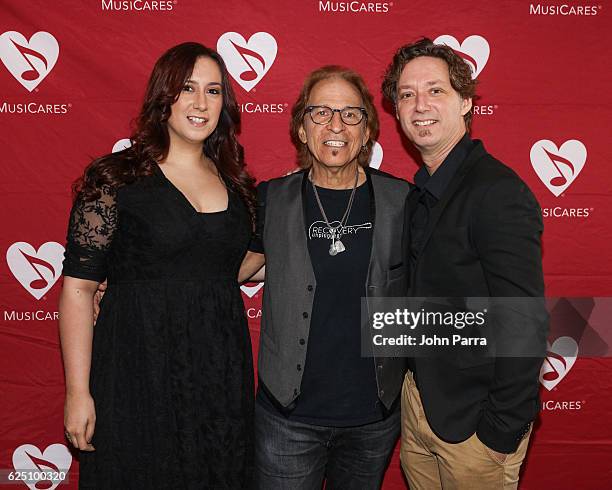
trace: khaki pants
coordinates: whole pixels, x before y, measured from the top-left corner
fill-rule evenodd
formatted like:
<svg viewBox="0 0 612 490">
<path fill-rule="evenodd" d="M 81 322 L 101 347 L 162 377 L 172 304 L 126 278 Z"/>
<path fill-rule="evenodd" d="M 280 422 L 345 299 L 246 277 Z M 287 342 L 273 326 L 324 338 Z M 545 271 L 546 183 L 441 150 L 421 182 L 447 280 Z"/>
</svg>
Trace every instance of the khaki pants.
<svg viewBox="0 0 612 490">
<path fill-rule="evenodd" d="M 437 437 L 431 429 L 425 416 L 419 393 L 411 372 L 407 373 L 403 384 L 401 405 L 402 421 L 402 429 L 400 458 L 402 467 L 412 490 L 457 489 L 465 490 L 514 489 L 518 488 L 519 471 L 528 446 L 530 433 L 522 440 L 516 452 L 507 456 L 504 463 L 500 463 L 486 446 L 480 441 L 475 433 L 465 441 L 458 443 L 448 443 Z"/>
</svg>

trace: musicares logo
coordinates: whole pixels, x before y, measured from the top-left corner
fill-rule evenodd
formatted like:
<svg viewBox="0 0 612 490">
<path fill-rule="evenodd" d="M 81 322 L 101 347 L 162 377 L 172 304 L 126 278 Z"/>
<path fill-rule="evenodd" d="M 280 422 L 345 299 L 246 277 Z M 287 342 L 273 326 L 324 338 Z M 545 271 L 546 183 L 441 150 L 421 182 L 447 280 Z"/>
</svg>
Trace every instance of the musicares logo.
<svg viewBox="0 0 612 490">
<path fill-rule="evenodd" d="M 535 172 L 551 193 L 557 197 L 563 193 L 573 182 L 584 168 L 587 156 L 587 150 L 583 143 L 577 140 L 569 140 L 562 144 L 559 148 L 550 140 L 540 140 L 533 144 L 530 153 L 530 159 Z"/>
<path fill-rule="evenodd" d="M 324 1 L 318 0 L 318 8 L 319 12 L 331 12 L 335 13 L 339 12 L 342 13 L 346 12 L 351 13 L 388 13 L 394 2 L 373 2 L 369 1 L 365 2 L 361 1 L 348 1 L 340 2 Z"/>
<path fill-rule="evenodd" d="M 264 282 L 260 282 L 258 283 L 257 283 L 253 286 L 248 286 L 244 284 L 240 286 L 240 288 L 244 294 L 250 298 L 253 298 L 259 291 L 264 285 Z"/>
<path fill-rule="evenodd" d="M 573 5 L 568 2 L 563 3 L 551 4 L 544 4 L 538 3 L 529 5 L 529 15 L 550 15 L 573 16 L 594 16 L 599 14 L 602 8 L 602 5 Z"/>
<path fill-rule="evenodd" d="M 114 144 L 112 149 L 112 153 L 119 152 L 131 147 L 132 143 L 130 139 L 128 138 L 124 138 L 119 140 Z"/>
<path fill-rule="evenodd" d="M 9 247 L 6 254 L 6 258 L 9 268 L 15 277 L 28 292 L 38 300 L 44 296 L 53 286 L 62 273 L 62 263 L 64 251 L 64 247 L 58 243 L 54 242 L 47 242 L 40 246 L 37 252 L 28 242 L 16 242 Z"/>
<path fill-rule="evenodd" d="M 101 7 L 103 11 L 126 11 L 147 12 L 172 11 L 177 2 L 176 0 L 121 0 L 117 1 L 111 0 L 101 0 Z"/>
<path fill-rule="evenodd" d="M 12 458 L 13 465 L 18 478 L 20 473 L 25 473 L 23 483 L 32 490 L 41 489 L 53 490 L 65 479 L 71 466 L 72 460 L 72 456 L 64 444 L 55 444 L 49 445 L 42 453 L 38 447 L 31 444 L 24 444 L 15 449 Z M 36 479 L 30 479 L 30 475 L 36 477 Z M 47 479 L 46 476 L 52 476 L 52 479 Z"/>
<path fill-rule="evenodd" d="M 29 41 L 20 33 L 15 31 L 8 31 L 0 35 L 0 58 L 9 71 L 28 91 L 32 92 L 50 72 L 56 64 L 59 53 L 59 46 L 57 40 L 50 33 L 41 31 L 32 35 Z"/>
<path fill-rule="evenodd" d="M 277 43 L 273 36 L 265 32 L 258 32 L 252 35 L 247 42 L 241 34 L 234 32 L 226 32 L 218 39 L 217 50 L 222 57 L 230 74 L 243 89 L 249 92 L 259 83 L 271 67 L 275 60 L 277 52 Z"/>
<path fill-rule="evenodd" d="M 465 60 L 472 69 L 472 78 L 475 79 L 481 73 L 488 61 L 490 53 L 490 45 L 484 37 L 477 35 L 472 35 L 468 37 L 460 44 L 456 38 L 450 35 L 442 35 L 434 40 L 434 44 L 443 44 L 451 48 Z"/>
<path fill-rule="evenodd" d="M 572 337 L 564 336 L 555 340 L 553 344 L 547 343 L 547 355 L 541 368 L 539 378 L 541 383 L 547 390 L 551 391 L 564 378 L 574 365 L 578 354 L 578 346 L 576 342 Z"/>
</svg>

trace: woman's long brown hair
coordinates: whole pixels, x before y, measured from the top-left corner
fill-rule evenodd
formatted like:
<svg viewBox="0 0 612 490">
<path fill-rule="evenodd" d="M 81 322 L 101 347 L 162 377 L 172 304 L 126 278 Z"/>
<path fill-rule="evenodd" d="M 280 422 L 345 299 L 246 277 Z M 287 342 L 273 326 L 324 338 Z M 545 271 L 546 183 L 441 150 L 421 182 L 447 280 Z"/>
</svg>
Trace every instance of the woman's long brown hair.
<svg viewBox="0 0 612 490">
<path fill-rule="evenodd" d="M 237 141 L 236 133 L 240 123 L 240 113 L 224 62 L 217 52 L 198 43 L 188 42 L 173 47 L 163 54 L 156 63 L 148 82 L 142 107 L 135 121 L 135 128 L 131 136 L 132 146 L 121 152 L 104 156 L 93 161 L 74 185 L 75 197 L 87 201 L 99 198 L 102 186 L 109 186 L 114 189 L 133 182 L 140 177 L 152 175 L 156 164 L 167 157 L 169 149 L 169 135 L 166 122 L 170 116 L 172 104 L 176 101 L 193 70 L 196 60 L 200 57 L 212 58 L 218 65 L 222 75 L 223 104 L 217 127 L 203 143 L 203 153 L 213 161 L 228 187 L 237 192 L 245 204 L 253 221 L 256 207 L 254 180 L 246 170 L 242 145 Z"/>
</svg>

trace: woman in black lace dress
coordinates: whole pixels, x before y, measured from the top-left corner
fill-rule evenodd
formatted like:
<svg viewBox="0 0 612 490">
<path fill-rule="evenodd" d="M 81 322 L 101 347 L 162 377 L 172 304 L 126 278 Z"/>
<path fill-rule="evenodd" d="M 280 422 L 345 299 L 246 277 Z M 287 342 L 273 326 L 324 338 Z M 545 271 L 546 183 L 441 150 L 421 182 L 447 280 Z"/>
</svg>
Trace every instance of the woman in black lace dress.
<svg viewBox="0 0 612 490">
<path fill-rule="evenodd" d="M 80 451 L 80 488 L 139 489 L 247 489 L 252 465 L 252 424 L 253 380 L 251 347 L 237 275 L 252 232 L 253 182 L 245 170 L 241 148 L 234 134 L 240 116 L 224 63 L 217 53 L 197 43 L 184 43 L 169 50 L 155 63 L 129 150 L 93 161 L 77 184 L 75 201 L 71 212 L 64 265 L 64 281 L 60 302 L 60 330 L 66 377 L 65 427 L 68 440 Z M 92 319 L 92 298 L 100 282 L 109 282 L 94 329 Z"/>
</svg>

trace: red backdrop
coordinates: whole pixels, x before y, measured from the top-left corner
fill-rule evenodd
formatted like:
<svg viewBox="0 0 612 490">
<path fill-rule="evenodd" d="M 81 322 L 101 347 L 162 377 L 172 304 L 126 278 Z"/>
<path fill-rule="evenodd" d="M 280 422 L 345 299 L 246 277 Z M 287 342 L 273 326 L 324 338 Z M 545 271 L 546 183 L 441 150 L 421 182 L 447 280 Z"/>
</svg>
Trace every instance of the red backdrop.
<svg viewBox="0 0 612 490">
<path fill-rule="evenodd" d="M 251 172 L 260 180 L 280 175 L 294 168 L 294 151 L 288 137 L 289 110 L 307 73 L 324 64 L 345 64 L 363 74 L 375 96 L 381 118 L 380 146 L 372 165 L 410 180 L 417 168 L 392 114 L 384 112 L 379 89 L 382 73 L 397 46 L 425 35 L 455 47 L 474 67 L 480 84 L 473 133 L 484 141 L 489 151 L 515 169 L 537 195 L 545 214 L 544 261 L 548 296 L 612 296 L 612 262 L 609 258 L 612 176 L 609 155 L 611 112 L 609 44 L 612 40 L 611 7 L 603 2 L 453 1 L 394 0 L 389 2 L 284 1 L 136 0 L 37 1 L 3 0 L 0 37 L 0 136 L 4 155 L 0 169 L 2 233 L 0 247 L 7 256 L 0 266 L 0 414 L 0 479 L 5 480 L 14 469 L 69 467 L 69 487 L 76 488 L 78 461 L 63 445 L 63 379 L 56 320 L 62 255 L 70 200 L 69 186 L 92 157 L 110 152 L 118 141 L 129 136 L 129 122 L 136 114 L 152 64 L 166 49 L 183 41 L 198 41 L 221 51 L 232 73 L 243 114 L 241 139 Z M 612 360 L 576 356 L 554 357 L 562 342 L 550 346 L 549 375 L 542 382 L 543 409 L 524 469 L 522 488 L 608 488 L 612 475 L 610 459 L 612 398 Z M 255 349 L 258 345 L 261 289 L 244 287 L 244 297 Z M 405 489 L 396 457 L 387 473 L 384 489 Z"/>
</svg>

